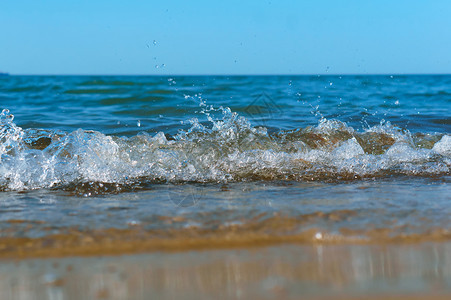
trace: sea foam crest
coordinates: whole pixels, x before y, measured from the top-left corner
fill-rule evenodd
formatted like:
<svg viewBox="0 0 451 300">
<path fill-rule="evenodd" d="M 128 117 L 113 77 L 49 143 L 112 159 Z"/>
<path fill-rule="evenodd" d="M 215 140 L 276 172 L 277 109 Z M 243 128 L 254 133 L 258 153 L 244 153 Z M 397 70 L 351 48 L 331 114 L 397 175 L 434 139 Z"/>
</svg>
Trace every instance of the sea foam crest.
<svg viewBox="0 0 451 300">
<path fill-rule="evenodd" d="M 439 142 L 436 143 L 432 149 L 435 152 L 444 156 L 451 156 L 451 136 L 447 135 L 444 135 Z"/>
<path fill-rule="evenodd" d="M 152 136 L 144 132 L 132 137 L 107 136 L 99 132 L 79 129 L 70 133 L 57 131 L 37 129 L 22 129 L 14 124 L 13 117 L 8 110 L 3 110 L 0 116 L 0 190 L 23 190 L 45 188 L 94 189 L 94 192 L 117 192 L 124 188 L 162 182 L 219 182 L 259 180 L 330 180 L 399 175 L 427 176 L 449 174 L 451 165 L 451 139 L 449 135 L 412 134 L 385 122 L 361 132 L 340 121 L 322 118 L 317 125 L 290 131 L 282 131 L 270 134 L 262 127 L 252 127 L 248 120 L 227 108 L 204 107 L 200 113 L 209 121 L 201 123 L 198 119 L 190 119 L 191 128 L 181 131 L 169 140 L 162 131 Z"/>
</svg>

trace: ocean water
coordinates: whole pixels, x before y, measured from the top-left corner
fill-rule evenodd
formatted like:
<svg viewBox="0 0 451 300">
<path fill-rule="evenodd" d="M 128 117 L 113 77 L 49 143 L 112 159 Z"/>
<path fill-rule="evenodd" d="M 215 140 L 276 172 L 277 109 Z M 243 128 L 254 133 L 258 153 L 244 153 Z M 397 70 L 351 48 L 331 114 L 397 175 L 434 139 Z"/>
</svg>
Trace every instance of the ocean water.
<svg viewBox="0 0 451 300">
<path fill-rule="evenodd" d="M 449 242 L 451 238 L 451 190 L 450 186 L 451 150 L 451 76 L 397 76 L 180 76 L 170 77 L 134 76 L 8 76 L 0 78 L 0 248 L 6 256 L 19 249 L 28 253 L 71 247 L 72 239 L 88 247 L 104 238 L 110 241 L 131 241 L 138 249 L 141 241 L 155 241 L 142 249 L 217 247 L 274 243 L 363 243 L 428 241 Z M 39 245 L 27 246 L 15 241 L 21 238 L 39 241 Z"/>
</svg>

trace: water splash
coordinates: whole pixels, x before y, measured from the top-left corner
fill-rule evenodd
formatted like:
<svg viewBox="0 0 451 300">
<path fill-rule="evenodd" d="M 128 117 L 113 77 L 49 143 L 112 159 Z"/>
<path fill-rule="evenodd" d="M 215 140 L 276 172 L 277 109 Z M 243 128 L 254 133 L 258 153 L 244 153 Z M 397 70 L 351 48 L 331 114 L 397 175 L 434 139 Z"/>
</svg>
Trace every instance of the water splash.
<svg viewBox="0 0 451 300">
<path fill-rule="evenodd" d="M 105 135 L 99 132 L 79 129 L 72 132 L 36 129 L 22 129 L 13 123 L 14 116 L 5 109 L 0 116 L 0 190 L 24 190 L 46 188 L 64 188 L 81 194 L 118 192 L 163 182 L 225 182 L 267 180 L 353 180 L 371 177 L 402 176 L 432 176 L 449 175 L 451 164 L 451 136 L 444 134 L 412 134 L 383 121 L 378 125 L 360 132 L 340 121 L 321 118 L 317 125 L 289 131 L 282 131 L 270 134 L 265 127 L 252 127 L 250 121 L 225 107 L 214 108 L 201 101 L 199 115 L 207 119 L 201 123 L 197 117 L 187 121 L 191 126 L 172 137 L 161 132 L 152 136 L 144 132 L 130 138 Z"/>
</svg>

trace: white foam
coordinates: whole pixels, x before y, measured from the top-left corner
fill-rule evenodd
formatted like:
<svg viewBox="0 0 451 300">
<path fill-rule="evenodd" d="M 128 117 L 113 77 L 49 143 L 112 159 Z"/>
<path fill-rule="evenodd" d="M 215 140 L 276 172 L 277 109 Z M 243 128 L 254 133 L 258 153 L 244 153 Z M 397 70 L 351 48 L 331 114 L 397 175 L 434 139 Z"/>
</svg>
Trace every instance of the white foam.
<svg viewBox="0 0 451 300">
<path fill-rule="evenodd" d="M 353 158 L 365 154 L 363 149 L 358 142 L 355 137 L 352 138 L 346 141 L 332 151 L 331 154 L 333 158 L 340 159 L 344 160 Z"/>
<path fill-rule="evenodd" d="M 430 158 L 430 151 L 426 149 L 414 149 L 410 144 L 403 142 L 398 142 L 394 144 L 386 151 L 385 156 L 389 159 L 394 163 L 416 162 L 425 161 Z"/>
<path fill-rule="evenodd" d="M 445 135 L 436 143 L 435 144 L 432 149 L 433 151 L 444 156 L 450 157 L 451 155 L 451 136 L 447 135 Z"/>
</svg>

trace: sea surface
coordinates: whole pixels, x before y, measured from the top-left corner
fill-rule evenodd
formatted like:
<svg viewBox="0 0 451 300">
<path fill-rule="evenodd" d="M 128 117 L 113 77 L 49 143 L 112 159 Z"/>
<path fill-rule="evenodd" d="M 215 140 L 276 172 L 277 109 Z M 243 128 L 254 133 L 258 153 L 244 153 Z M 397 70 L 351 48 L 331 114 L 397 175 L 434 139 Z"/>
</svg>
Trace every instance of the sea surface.
<svg viewBox="0 0 451 300">
<path fill-rule="evenodd" d="M 0 239 L 13 238 L 43 239 L 58 235 L 91 235 L 95 242 L 101 232 L 113 239 L 123 239 L 121 232 L 134 232 L 146 241 L 155 239 L 177 241 L 191 236 L 189 247 L 203 246 L 224 247 L 228 238 L 231 244 L 346 242 L 369 243 L 377 242 L 440 241 L 449 242 L 451 238 L 451 76 L 446 75 L 388 76 L 19 76 L 0 77 Z M 11 254 L 15 247 L 5 244 L 0 250 Z M 29 249 L 29 254 L 46 247 L 46 243 Z"/>
<path fill-rule="evenodd" d="M 361 296 L 447 299 L 451 291 L 451 75 L 386 76 L 4 76 L 0 79 L 0 299 L 86 299 L 91 298 L 146 299 L 151 295 L 161 298 L 212 299 L 261 299 L 335 296 L 350 300 Z"/>
</svg>

